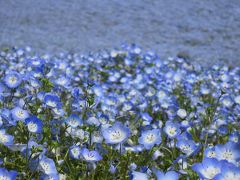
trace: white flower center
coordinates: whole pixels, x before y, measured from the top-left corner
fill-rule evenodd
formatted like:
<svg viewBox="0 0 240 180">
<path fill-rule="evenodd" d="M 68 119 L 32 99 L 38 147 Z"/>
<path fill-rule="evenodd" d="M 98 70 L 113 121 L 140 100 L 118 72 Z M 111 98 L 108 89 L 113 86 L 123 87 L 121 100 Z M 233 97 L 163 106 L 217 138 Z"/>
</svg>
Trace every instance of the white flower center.
<svg viewBox="0 0 240 180">
<path fill-rule="evenodd" d="M 27 123 L 29 124 L 27 125 L 29 130 L 33 132 L 36 132 L 37 130 L 37 124 L 36 124 L 32 122 L 29 122 L 31 123 Z"/>
<path fill-rule="evenodd" d="M 7 142 L 7 138 L 5 134 L 0 133 L 0 142 L 4 143 Z"/>
<path fill-rule="evenodd" d="M 149 134 L 145 137 L 145 141 L 149 142 L 150 143 L 155 141 L 156 139 L 155 135 L 153 134 Z"/>
<path fill-rule="evenodd" d="M 235 179 L 240 179 L 240 175 L 233 172 L 227 172 L 224 176 L 224 180 Z"/>
<path fill-rule="evenodd" d="M 50 167 L 48 163 L 44 162 L 40 162 L 40 164 L 45 173 L 48 174 L 50 171 Z"/>
<path fill-rule="evenodd" d="M 224 153 L 223 151 L 222 158 L 223 159 L 231 161 L 234 160 L 233 153 L 232 154 L 231 150 L 226 150 Z"/>
<path fill-rule="evenodd" d="M 16 114 L 19 118 L 23 118 L 24 116 L 24 111 L 20 110 L 16 112 Z"/>
<path fill-rule="evenodd" d="M 210 151 L 209 153 L 208 151 L 207 157 L 213 158 L 216 157 L 216 153 L 214 151 Z"/>
<path fill-rule="evenodd" d="M 51 107 L 56 107 L 56 102 L 52 101 L 47 101 L 47 103 L 46 104 Z"/>
<path fill-rule="evenodd" d="M 168 134 L 172 136 L 174 136 L 176 133 L 176 128 L 174 127 L 168 127 L 167 130 Z"/>
<path fill-rule="evenodd" d="M 80 150 L 79 152 L 78 148 L 74 148 L 73 150 L 72 148 L 72 152 L 74 156 L 78 156 L 80 154 Z"/>
<path fill-rule="evenodd" d="M 10 178 L 4 175 L 0 175 L 0 180 L 10 180 Z"/>
<path fill-rule="evenodd" d="M 211 179 L 216 175 L 219 173 L 220 173 L 220 169 L 215 167 L 208 167 L 204 169 L 204 174 L 207 178 Z"/>
<path fill-rule="evenodd" d="M 122 132 L 118 130 L 115 130 L 110 132 L 111 134 L 110 135 L 110 139 L 113 140 L 119 140 L 123 138 L 123 133 Z"/>
<path fill-rule="evenodd" d="M 11 76 L 10 78 L 9 76 L 9 81 L 11 84 L 15 84 L 17 82 L 17 78 L 15 76 Z"/>
</svg>

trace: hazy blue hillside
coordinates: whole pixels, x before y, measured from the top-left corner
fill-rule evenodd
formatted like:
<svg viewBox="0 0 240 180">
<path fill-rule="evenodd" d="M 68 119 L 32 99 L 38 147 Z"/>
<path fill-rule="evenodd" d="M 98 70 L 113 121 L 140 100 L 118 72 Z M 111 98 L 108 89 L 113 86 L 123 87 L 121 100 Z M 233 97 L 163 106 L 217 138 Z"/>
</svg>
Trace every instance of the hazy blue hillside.
<svg viewBox="0 0 240 180">
<path fill-rule="evenodd" d="M 179 54 L 192 57 L 194 61 L 206 65 L 210 65 L 216 62 L 221 62 L 240 65 L 240 4 L 240 0 L 203 0 L 199 1 L 195 0 L 133 0 L 129 1 L 91 0 L 84 1 L 74 0 L 43 0 L 39 1 L 29 0 L 19 1 L 7 0 L 9 1 L 0 0 L 0 42 L 1 46 L 9 45 L 11 46 L 16 45 L 21 46 L 30 45 L 38 52 L 46 52 L 55 53 L 64 50 L 83 51 L 83 52 L 119 46 L 123 42 L 136 43 L 146 49 L 155 49 L 163 58 Z"/>
</svg>

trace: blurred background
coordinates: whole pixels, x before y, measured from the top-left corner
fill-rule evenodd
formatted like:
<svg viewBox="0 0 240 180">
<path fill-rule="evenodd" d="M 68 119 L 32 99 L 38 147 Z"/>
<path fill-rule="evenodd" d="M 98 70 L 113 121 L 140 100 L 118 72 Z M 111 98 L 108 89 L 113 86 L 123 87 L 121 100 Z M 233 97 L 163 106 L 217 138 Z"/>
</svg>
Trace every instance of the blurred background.
<svg viewBox="0 0 240 180">
<path fill-rule="evenodd" d="M 111 49 L 115 47 L 119 47 L 123 42 L 131 43 L 135 43 L 146 50 L 155 50 L 163 59 L 172 56 L 177 56 L 189 58 L 195 63 L 199 63 L 205 66 L 210 66 L 217 63 L 232 65 L 240 65 L 240 0 L 142 0 L 129 0 L 127 1 L 111 0 L 25 0 L 0 0 L 0 47 L 12 46 L 16 46 L 20 47 L 31 46 L 35 52 L 55 54 L 62 52 L 69 51 L 77 53 L 92 51 L 96 51 L 100 49 Z"/>
</svg>

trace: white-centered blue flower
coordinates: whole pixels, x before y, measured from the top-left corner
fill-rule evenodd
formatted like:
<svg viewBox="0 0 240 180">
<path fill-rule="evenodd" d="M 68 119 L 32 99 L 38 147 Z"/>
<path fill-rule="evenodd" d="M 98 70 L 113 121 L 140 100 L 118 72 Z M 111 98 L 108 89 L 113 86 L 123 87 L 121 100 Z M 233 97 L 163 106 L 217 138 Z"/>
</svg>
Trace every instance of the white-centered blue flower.
<svg viewBox="0 0 240 180">
<path fill-rule="evenodd" d="M 70 157 L 72 157 L 74 159 L 80 159 L 81 155 L 81 148 L 79 146 L 73 145 L 75 146 L 71 146 L 69 151 Z"/>
<path fill-rule="evenodd" d="M 178 180 L 179 178 L 179 174 L 177 172 L 173 171 L 169 171 L 165 172 L 165 173 L 157 169 L 155 169 L 154 172 L 157 178 L 157 180 Z"/>
<path fill-rule="evenodd" d="M 200 163 L 196 163 L 192 165 L 192 169 L 196 172 L 197 172 L 200 177 L 200 178 L 207 179 L 212 179 L 218 174 L 221 172 L 221 168 L 222 164 L 217 160 L 214 158 L 204 158 L 204 160 Z"/>
<path fill-rule="evenodd" d="M 82 152 L 83 159 L 88 162 L 96 162 L 102 160 L 102 156 L 100 155 L 98 151 L 93 151 L 95 150 L 91 151 L 86 148 L 83 148 L 81 154 Z"/>
<path fill-rule="evenodd" d="M 149 178 L 148 174 L 140 172 L 134 171 L 133 172 L 132 170 L 130 179 L 133 180 L 148 180 Z"/>
<path fill-rule="evenodd" d="M 151 149 L 155 144 L 158 145 L 161 143 L 161 134 L 159 129 L 155 129 L 151 130 L 143 131 L 140 138 L 139 138 L 138 142 L 144 146 L 147 150 Z"/>
<path fill-rule="evenodd" d="M 60 99 L 57 95 L 51 94 L 46 94 L 44 97 L 44 101 L 47 106 L 51 108 L 57 108 L 61 107 L 61 104 Z"/>
<path fill-rule="evenodd" d="M 21 75 L 17 72 L 12 72 L 8 74 L 4 77 L 4 82 L 7 86 L 7 87 L 11 88 L 15 88 L 19 86 L 21 84 L 22 80 Z"/>
<path fill-rule="evenodd" d="M 8 170 L 4 168 L 0 168 L 0 180 L 15 180 L 18 174 L 17 172 L 12 170 L 8 171 Z"/>
<path fill-rule="evenodd" d="M 33 133 L 40 133 L 42 132 L 42 128 L 43 124 L 41 120 L 35 116 L 31 116 L 31 117 L 25 119 L 25 122 L 29 131 Z"/>
<path fill-rule="evenodd" d="M 44 157 L 41 158 L 39 162 L 39 169 L 44 173 L 48 175 L 53 174 L 57 174 L 57 172 L 55 164 L 53 160 L 44 156 Z"/>
<path fill-rule="evenodd" d="M 167 135 L 168 137 L 172 139 L 173 138 L 174 138 L 180 134 L 181 133 L 180 126 L 177 122 L 167 121 L 163 130 L 164 130 L 164 131 Z"/>
<path fill-rule="evenodd" d="M 130 135 L 130 129 L 122 124 L 123 123 L 118 122 L 117 121 L 114 125 L 108 128 L 102 130 L 102 133 L 106 143 L 109 144 L 117 144 L 125 142 Z"/>
<path fill-rule="evenodd" d="M 71 114 L 66 120 L 66 122 L 70 127 L 75 128 L 82 125 L 83 123 L 79 116 L 75 114 Z"/>
<path fill-rule="evenodd" d="M 16 107 L 12 109 L 11 112 L 12 118 L 16 121 L 24 121 L 27 117 L 28 119 L 29 115 L 28 111 L 23 109 L 19 107 Z"/>
<path fill-rule="evenodd" d="M 2 144 L 6 146 L 14 144 L 13 143 L 14 137 L 10 135 L 6 134 L 6 133 L 5 129 L 1 129 L 0 132 L 0 144 Z"/>
<path fill-rule="evenodd" d="M 189 156 L 193 155 L 197 153 L 200 147 L 200 146 L 196 144 L 193 140 L 188 140 L 183 138 L 179 138 L 181 139 L 178 139 L 176 146 L 185 154 L 188 156 Z"/>
<path fill-rule="evenodd" d="M 223 145 L 219 144 L 215 146 L 216 158 L 219 160 L 225 160 L 231 163 L 236 164 L 240 159 L 240 145 L 239 143 L 235 143 L 230 141 Z"/>
<path fill-rule="evenodd" d="M 214 180 L 239 180 L 240 178 L 240 168 L 236 166 L 231 163 L 226 162 L 222 162 L 223 164 L 221 169 L 221 173 L 220 173 L 214 177 Z"/>
</svg>

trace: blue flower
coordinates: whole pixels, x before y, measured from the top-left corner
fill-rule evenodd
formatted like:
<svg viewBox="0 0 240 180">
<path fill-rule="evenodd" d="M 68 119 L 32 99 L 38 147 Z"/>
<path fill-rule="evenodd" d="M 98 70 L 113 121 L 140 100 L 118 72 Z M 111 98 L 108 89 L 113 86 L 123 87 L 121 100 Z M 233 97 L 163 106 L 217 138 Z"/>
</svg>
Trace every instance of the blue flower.
<svg viewBox="0 0 240 180">
<path fill-rule="evenodd" d="M 28 59 L 28 64 L 33 67 L 40 67 L 45 64 L 45 60 L 40 58 L 30 58 L 32 59 Z"/>
<path fill-rule="evenodd" d="M 5 129 L 0 129 L 0 144 L 2 144 L 6 146 L 11 145 L 13 144 L 14 138 L 13 136 L 6 134 Z"/>
<path fill-rule="evenodd" d="M 41 174 L 40 180 L 59 180 L 60 178 L 59 179 L 59 174 L 52 174 L 46 175 L 48 174 L 43 174 L 42 176 Z"/>
<path fill-rule="evenodd" d="M 170 121 L 167 121 L 163 130 L 164 130 L 164 131 L 168 136 L 168 137 L 172 139 L 176 137 L 181 133 L 180 126 L 178 123 Z"/>
<path fill-rule="evenodd" d="M 22 83 L 22 79 L 20 74 L 17 72 L 11 72 L 4 77 L 4 83 L 8 86 L 6 87 L 12 88 L 16 88 Z"/>
<path fill-rule="evenodd" d="M 207 147 L 204 151 L 204 157 L 211 158 L 216 158 L 216 156 L 215 147 Z"/>
<path fill-rule="evenodd" d="M 124 126 L 123 124 L 119 122 L 115 122 L 115 124 L 111 127 L 105 129 L 104 128 L 102 132 L 104 139 L 105 137 L 105 142 L 108 144 L 117 144 L 122 143 L 126 141 L 130 135 L 130 130 L 129 128 Z"/>
<path fill-rule="evenodd" d="M 133 180 L 148 180 L 149 179 L 147 174 L 145 173 L 134 171 L 133 172 L 132 170 L 130 179 Z"/>
<path fill-rule="evenodd" d="M 8 171 L 8 170 L 4 168 L 0 168 L 0 179 L 7 180 L 15 180 L 18 174 L 17 172 L 12 170 Z"/>
<path fill-rule="evenodd" d="M 157 180 L 178 180 L 179 178 L 179 174 L 177 172 L 173 171 L 168 171 L 165 173 L 159 170 L 155 169 L 154 172 L 157 178 Z"/>
<path fill-rule="evenodd" d="M 57 95 L 51 94 L 46 94 L 44 97 L 44 102 L 48 107 L 53 108 L 57 108 L 61 107 L 61 103 L 59 97 Z"/>
<path fill-rule="evenodd" d="M 80 159 L 81 153 L 82 153 L 80 147 L 75 145 L 73 146 L 71 146 L 69 151 L 70 157 L 72 157 L 74 159 Z"/>
<path fill-rule="evenodd" d="M 229 135 L 229 140 L 236 143 L 240 143 L 240 133 L 238 132 L 233 132 L 233 133 Z"/>
<path fill-rule="evenodd" d="M 225 162 L 221 162 L 223 163 L 221 171 L 221 173 L 219 173 L 219 174 L 215 176 L 213 180 L 236 180 L 240 179 L 240 168 L 230 163 Z"/>
<path fill-rule="evenodd" d="M 55 174 L 57 174 L 57 172 L 55 164 L 53 160 L 44 156 L 40 159 L 39 164 L 39 169 L 44 173 L 48 175 Z"/>
<path fill-rule="evenodd" d="M 24 121 L 27 117 L 28 119 L 29 115 L 28 111 L 23 109 L 19 107 L 16 107 L 12 109 L 11 112 L 12 118 L 16 121 Z"/>
<path fill-rule="evenodd" d="M 197 172 L 200 177 L 200 178 L 207 179 L 212 179 L 218 174 L 221 172 L 221 166 L 222 166 L 220 162 L 217 160 L 213 158 L 207 158 L 205 157 L 203 161 L 200 163 L 196 163 L 192 165 L 192 169 L 196 172 Z"/>
<path fill-rule="evenodd" d="M 225 160 L 231 163 L 236 164 L 240 159 L 240 144 L 236 143 L 229 141 L 231 142 L 227 142 L 225 145 L 221 145 L 219 144 L 215 146 L 216 158 L 219 160 Z"/>
<path fill-rule="evenodd" d="M 154 130 L 149 130 L 142 132 L 141 136 L 138 141 L 140 144 L 144 145 L 144 147 L 148 150 L 152 148 L 155 144 L 158 145 L 161 143 L 161 134 L 159 129 L 152 129 Z"/>
<path fill-rule="evenodd" d="M 193 140 L 188 140 L 181 138 L 182 139 L 178 139 L 176 146 L 185 154 L 188 156 L 189 156 L 193 155 L 197 153 L 200 147 L 200 146 L 196 144 Z"/>
<path fill-rule="evenodd" d="M 75 128 L 82 125 L 83 123 L 79 116 L 75 114 L 71 114 L 66 120 L 66 123 L 73 128 Z"/>
<path fill-rule="evenodd" d="M 82 152 L 83 159 L 88 162 L 96 162 L 102 160 L 102 156 L 97 152 L 99 151 L 96 151 L 92 150 L 94 151 L 89 151 L 87 148 L 83 148 L 81 154 Z"/>
<path fill-rule="evenodd" d="M 141 114 L 142 118 L 144 121 L 151 122 L 153 118 L 148 114 L 150 113 L 145 112 Z"/>
<path fill-rule="evenodd" d="M 29 131 L 33 133 L 40 133 L 42 132 L 42 128 L 43 124 L 41 120 L 35 116 L 31 116 L 31 117 L 25 119 L 25 122 Z"/>
</svg>

